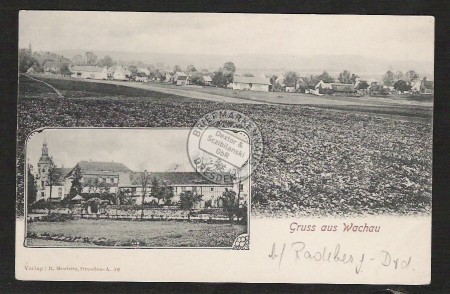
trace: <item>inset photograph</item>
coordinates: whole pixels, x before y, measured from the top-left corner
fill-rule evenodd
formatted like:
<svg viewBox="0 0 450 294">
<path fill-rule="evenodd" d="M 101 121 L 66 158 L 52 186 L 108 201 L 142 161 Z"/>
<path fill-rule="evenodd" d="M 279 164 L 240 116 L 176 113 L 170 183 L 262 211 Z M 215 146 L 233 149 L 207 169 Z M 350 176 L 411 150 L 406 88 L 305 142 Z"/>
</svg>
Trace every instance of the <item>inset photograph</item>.
<svg viewBox="0 0 450 294">
<path fill-rule="evenodd" d="M 210 173 L 225 180 L 215 181 L 196 170 L 188 159 L 187 144 L 190 128 L 171 129 L 75 128 L 71 129 L 45 129 L 34 133 L 28 138 L 26 146 L 26 230 L 25 247 L 99 247 L 184 248 L 189 247 L 249 249 L 248 225 L 250 185 L 248 179 L 242 180 L 231 170 L 218 170 Z M 219 157 L 213 166 L 224 166 Z"/>
</svg>

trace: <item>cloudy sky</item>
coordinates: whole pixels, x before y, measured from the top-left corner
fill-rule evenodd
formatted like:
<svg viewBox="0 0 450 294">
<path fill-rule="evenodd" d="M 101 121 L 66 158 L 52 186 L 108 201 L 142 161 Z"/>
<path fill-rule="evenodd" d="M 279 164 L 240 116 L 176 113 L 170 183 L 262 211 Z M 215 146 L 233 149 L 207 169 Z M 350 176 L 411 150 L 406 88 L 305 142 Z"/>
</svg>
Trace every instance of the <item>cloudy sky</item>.
<svg viewBox="0 0 450 294">
<path fill-rule="evenodd" d="M 193 171 L 187 155 L 187 140 L 190 129 L 163 129 L 159 130 L 151 129 L 47 129 L 42 132 L 33 134 L 27 142 L 27 160 L 37 169 L 37 163 L 40 157 L 44 138 L 47 142 L 49 153 L 53 158 L 57 166 L 69 168 L 74 166 L 78 161 L 85 160 L 115 162 L 121 162 L 134 171 L 165 171 L 175 164 L 182 165 L 180 171 Z"/>
<path fill-rule="evenodd" d="M 420 61 L 432 62 L 434 58 L 434 18 L 424 16 L 356 16 L 306 15 L 229 14 L 156 13 L 91 12 L 21 11 L 19 18 L 19 47 L 27 47 L 30 42 L 35 50 L 63 50 L 70 49 L 107 50 L 156 53 L 197 54 L 205 53 L 212 54 L 286 54 L 303 56 L 328 54 L 337 55 L 359 55 L 376 58 L 391 59 L 412 59 Z"/>
</svg>

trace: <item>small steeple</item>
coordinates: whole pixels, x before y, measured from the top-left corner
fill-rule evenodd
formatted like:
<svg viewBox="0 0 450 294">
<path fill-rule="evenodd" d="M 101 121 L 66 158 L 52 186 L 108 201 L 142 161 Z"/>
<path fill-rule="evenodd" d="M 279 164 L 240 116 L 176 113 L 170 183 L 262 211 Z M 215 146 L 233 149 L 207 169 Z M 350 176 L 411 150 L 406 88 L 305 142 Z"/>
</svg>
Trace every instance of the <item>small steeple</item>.
<svg viewBox="0 0 450 294">
<path fill-rule="evenodd" d="M 42 154 L 39 160 L 38 165 L 44 164 L 48 164 L 52 161 L 51 160 L 49 156 L 46 138 L 44 136 L 44 139 L 42 149 Z"/>
<path fill-rule="evenodd" d="M 43 145 L 42 150 L 42 154 L 44 157 L 44 155 L 48 156 L 48 150 L 46 138 L 44 137 Z"/>
</svg>

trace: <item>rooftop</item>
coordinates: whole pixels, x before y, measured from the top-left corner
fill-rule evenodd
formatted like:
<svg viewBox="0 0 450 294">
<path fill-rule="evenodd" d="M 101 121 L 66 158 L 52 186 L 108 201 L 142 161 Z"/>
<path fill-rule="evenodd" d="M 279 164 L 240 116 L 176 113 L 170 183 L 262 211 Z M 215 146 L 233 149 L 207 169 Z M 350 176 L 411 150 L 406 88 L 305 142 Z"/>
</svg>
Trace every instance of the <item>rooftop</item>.
<svg viewBox="0 0 450 294">
<path fill-rule="evenodd" d="M 221 185 L 214 182 L 210 181 L 197 172 L 150 172 L 149 174 L 148 185 L 151 185 L 151 181 L 155 178 L 161 182 L 165 182 L 171 185 Z M 119 180 L 120 186 L 140 186 L 140 179 L 143 173 L 141 172 L 131 172 L 127 173 L 119 173 Z M 228 184 L 224 186 L 229 186 Z"/>
<path fill-rule="evenodd" d="M 271 85 L 270 80 L 271 79 L 265 78 L 250 77 L 238 76 L 234 76 L 234 78 L 233 82 L 237 83 L 252 84 L 256 84 Z"/>
<path fill-rule="evenodd" d="M 93 66 L 73 66 L 72 71 L 77 71 L 94 72 L 101 72 L 105 69 L 103 67 Z"/>
</svg>

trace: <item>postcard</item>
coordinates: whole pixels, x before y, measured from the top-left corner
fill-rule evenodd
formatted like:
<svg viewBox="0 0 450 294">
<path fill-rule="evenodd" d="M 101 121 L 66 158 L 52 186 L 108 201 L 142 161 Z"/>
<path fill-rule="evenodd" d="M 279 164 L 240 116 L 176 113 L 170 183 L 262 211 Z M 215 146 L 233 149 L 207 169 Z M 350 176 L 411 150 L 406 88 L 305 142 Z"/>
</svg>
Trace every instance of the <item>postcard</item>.
<svg viewBox="0 0 450 294">
<path fill-rule="evenodd" d="M 434 91 L 434 17 L 424 16 L 312 15 L 50 11 L 21 11 L 19 17 L 19 66 L 17 138 L 16 279 L 22 280 L 81 281 L 117 281 L 378 284 L 422 285 L 431 283 L 432 146 Z"/>
</svg>

